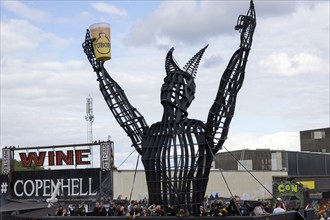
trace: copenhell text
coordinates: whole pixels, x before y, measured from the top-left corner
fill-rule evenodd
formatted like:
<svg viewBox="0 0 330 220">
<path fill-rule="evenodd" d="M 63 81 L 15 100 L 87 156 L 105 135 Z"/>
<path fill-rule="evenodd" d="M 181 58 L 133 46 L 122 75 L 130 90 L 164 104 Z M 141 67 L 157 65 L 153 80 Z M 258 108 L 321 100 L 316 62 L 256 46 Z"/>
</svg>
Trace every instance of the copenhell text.
<svg viewBox="0 0 330 220">
<path fill-rule="evenodd" d="M 20 197 L 47 197 L 51 196 L 55 189 L 57 182 L 61 182 L 60 190 L 58 191 L 57 196 L 95 196 L 98 192 L 93 192 L 92 183 L 92 178 L 85 179 L 81 178 L 70 178 L 66 179 L 56 179 L 58 180 L 47 179 L 21 180 L 16 180 L 13 188 L 15 196 Z"/>
</svg>

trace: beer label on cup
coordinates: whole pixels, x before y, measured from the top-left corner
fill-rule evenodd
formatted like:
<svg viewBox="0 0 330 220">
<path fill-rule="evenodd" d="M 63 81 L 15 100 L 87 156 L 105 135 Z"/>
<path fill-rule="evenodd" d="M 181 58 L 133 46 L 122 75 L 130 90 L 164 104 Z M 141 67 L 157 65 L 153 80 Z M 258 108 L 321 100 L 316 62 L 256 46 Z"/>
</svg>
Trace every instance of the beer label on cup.
<svg viewBox="0 0 330 220">
<path fill-rule="evenodd" d="M 103 55 L 106 55 L 110 53 L 110 41 L 109 36 L 105 35 L 107 34 L 103 32 L 100 32 L 99 35 L 99 37 L 95 40 L 94 45 L 94 50 L 95 50 L 99 53 Z"/>
<path fill-rule="evenodd" d="M 93 40 L 93 47 L 96 60 L 101 61 L 105 61 L 110 59 L 111 57 L 111 44 L 110 33 L 111 33 L 109 24 L 105 23 L 97 23 L 90 26 L 91 39 L 92 38 Z"/>
</svg>

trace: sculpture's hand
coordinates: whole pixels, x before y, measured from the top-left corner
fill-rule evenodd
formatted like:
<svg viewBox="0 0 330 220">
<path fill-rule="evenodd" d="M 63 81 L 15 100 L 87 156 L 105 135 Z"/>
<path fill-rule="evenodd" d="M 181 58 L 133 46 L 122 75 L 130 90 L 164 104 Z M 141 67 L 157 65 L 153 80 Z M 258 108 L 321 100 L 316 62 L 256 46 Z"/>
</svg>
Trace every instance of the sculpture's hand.
<svg viewBox="0 0 330 220">
<path fill-rule="evenodd" d="M 253 4 L 252 0 L 251 0 L 250 5 L 250 7 L 247 13 L 247 15 L 240 15 L 238 18 L 237 24 L 235 27 L 235 29 L 240 31 L 241 35 L 241 42 L 240 47 L 243 48 L 250 49 L 252 43 L 252 39 L 253 35 L 256 25 L 256 16 L 254 8 L 254 4 Z"/>
<path fill-rule="evenodd" d="M 88 29 L 86 32 L 85 40 L 82 45 L 83 49 L 84 49 L 84 53 L 86 54 L 88 59 L 92 66 L 94 70 L 95 71 L 99 70 L 103 67 L 104 61 L 97 61 L 95 57 L 93 46 L 93 39 L 90 38 L 90 34 Z"/>
<path fill-rule="evenodd" d="M 209 112 L 207 123 L 206 133 L 210 143 L 214 143 L 212 147 L 215 154 L 220 149 L 221 149 L 227 137 L 231 120 L 233 117 L 235 109 L 237 95 L 243 83 L 245 74 L 245 69 L 251 45 L 252 45 L 252 39 L 256 23 L 256 19 L 253 2 L 251 0 L 250 7 L 246 16 L 240 15 L 235 29 L 241 31 L 240 41 L 241 39 L 240 47 L 233 55 L 228 64 L 226 69 L 223 73 L 215 100 Z"/>
</svg>

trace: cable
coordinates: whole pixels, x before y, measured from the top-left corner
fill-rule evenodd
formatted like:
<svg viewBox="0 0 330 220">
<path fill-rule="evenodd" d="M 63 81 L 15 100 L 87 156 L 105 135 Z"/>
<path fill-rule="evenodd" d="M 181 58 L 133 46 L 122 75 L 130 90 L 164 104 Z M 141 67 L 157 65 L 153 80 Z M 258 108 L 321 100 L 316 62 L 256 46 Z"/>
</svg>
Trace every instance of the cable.
<svg viewBox="0 0 330 220">
<path fill-rule="evenodd" d="M 135 181 L 136 177 L 137 170 L 138 166 L 139 160 L 140 155 L 138 153 L 138 156 L 136 164 L 135 171 L 133 179 L 132 188 L 131 189 L 129 201 L 131 201 L 132 194 Z"/>
<path fill-rule="evenodd" d="M 232 199 L 234 198 L 234 197 L 228 184 L 223 174 L 222 169 L 219 168 L 219 170 L 225 183 L 230 194 Z M 242 213 L 240 212 L 237 204 L 235 200 L 234 202 L 235 206 L 238 211 L 239 215 L 242 216 Z M 214 158 L 214 154 L 212 150 L 208 144 L 209 148 L 209 149 L 212 155 L 212 158 Z"/>
<path fill-rule="evenodd" d="M 137 150 L 134 149 L 125 159 L 117 168 L 117 169 L 127 161 L 127 159 Z"/>
<path fill-rule="evenodd" d="M 257 179 L 242 163 L 228 150 L 225 146 L 222 147 L 238 162 L 245 170 L 246 171 L 262 186 L 273 198 L 275 198 L 273 194 Z"/>
<path fill-rule="evenodd" d="M 219 170 L 227 187 L 228 190 L 231 196 L 232 198 L 233 196 L 233 195 L 226 180 L 224 176 L 221 168 L 219 168 Z"/>
<path fill-rule="evenodd" d="M 219 170 L 226 185 L 229 192 L 231 196 L 232 198 L 233 196 L 233 195 L 227 182 L 223 174 L 221 169 L 219 167 Z M 212 155 L 212 158 L 214 158 L 214 154 L 211 148 L 210 147 L 209 145 L 209 149 Z"/>
</svg>

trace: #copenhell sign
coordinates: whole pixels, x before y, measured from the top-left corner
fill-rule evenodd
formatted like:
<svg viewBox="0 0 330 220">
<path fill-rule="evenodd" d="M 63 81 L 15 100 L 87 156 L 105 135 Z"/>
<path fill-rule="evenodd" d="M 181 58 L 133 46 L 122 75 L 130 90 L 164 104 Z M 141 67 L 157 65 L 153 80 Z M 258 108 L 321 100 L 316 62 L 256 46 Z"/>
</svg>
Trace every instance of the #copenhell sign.
<svg viewBox="0 0 330 220">
<path fill-rule="evenodd" d="M 29 171 L 19 171 L 13 172 L 12 178 L 13 182 L 13 198 L 18 199 L 24 199 L 39 198 L 43 197 L 45 198 L 49 198 L 55 190 L 56 182 L 61 182 L 60 188 L 58 192 L 57 198 L 61 198 L 88 197 L 95 197 L 99 191 L 100 183 L 100 169 L 70 169 L 66 170 L 51 170 Z"/>
</svg>

